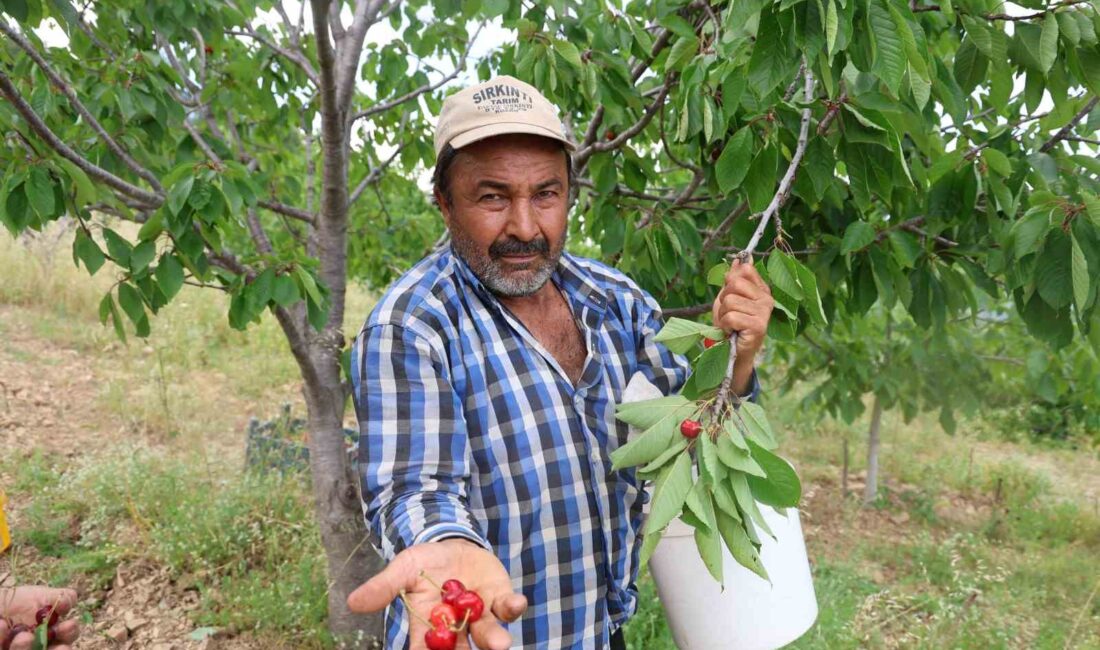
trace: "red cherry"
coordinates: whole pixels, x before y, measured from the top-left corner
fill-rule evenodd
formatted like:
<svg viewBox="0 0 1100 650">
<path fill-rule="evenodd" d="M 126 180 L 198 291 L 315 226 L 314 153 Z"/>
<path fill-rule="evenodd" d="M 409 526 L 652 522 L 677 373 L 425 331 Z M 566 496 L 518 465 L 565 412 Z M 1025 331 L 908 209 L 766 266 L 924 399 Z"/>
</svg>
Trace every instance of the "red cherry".
<svg viewBox="0 0 1100 650">
<path fill-rule="evenodd" d="M 684 437 L 691 439 L 698 437 L 702 430 L 701 424 L 697 421 L 690 419 L 684 419 L 680 426 L 680 431 Z"/>
<path fill-rule="evenodd" d="M 425 644 L 429 650 L 454 650 L 457 642 L 457 636 L 456 632 L 445 627 L 437 627 L 430 630 L 425 633 Z"/>
<path fill-rule="evenodd" d="M 612 130 L 608 130 L 605 135 L 606 140 L 610 141 L 615 139 L 616 137 L 616 133 Z"/>
<path fill-rule="evenodd" d="M 441 627 L 448 628 L 455 625 L 461 620 L 456 609 L 453 605 L 445 603 L 441 603 L 433 607 L 430 613 L 429 620 L 434 627 Z"/>
<path fill-rule="evenodd" d="M 466 589 L 463 583 L 455 579 L 449 579 L 443 583 L 441 590 L 443 602 L 452 605 L 456 604 L 454 602 Z"/>
<path fill-rule="evenodd" d="M 49 619 L 49 625 L 52 626 L 58 622 L 59 618 L 59 612 L 51 606 L 45 606 L 36 611 L 35 615 L 36 625 L 40 625 L 48 619 Z"/>
<path fill-rule="evenodd" d="M 708 349 L 719 343 L 719 341 L 709 338 L 704 338 L 703 343 L 704 349 Z"/>
<path fill-rule="evenodd" d="M 207 45 L 204 48 L 205 53 L 208 55 L 213 54 L 214 50 L 213 46 Z"/>
<path fill-rule="evenodd" d="M 463 621 L 470 623 L 479 620 L 483 612 L 484 604 L 481 598 L 476 592 L 470 591 L 466 591 L 457 598 L 454 605 L 457 611 L 459 624 Z"/>
</svg>

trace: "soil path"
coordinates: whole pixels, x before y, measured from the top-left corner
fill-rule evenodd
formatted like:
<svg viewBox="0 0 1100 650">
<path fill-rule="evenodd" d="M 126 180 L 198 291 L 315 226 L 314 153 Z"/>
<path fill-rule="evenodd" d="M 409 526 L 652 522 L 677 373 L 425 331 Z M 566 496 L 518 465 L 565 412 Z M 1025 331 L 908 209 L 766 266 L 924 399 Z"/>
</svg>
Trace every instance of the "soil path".
<svg viewBox="0 0 1100 650">
<path fill-rule="evenodd" d="M 14 307 L 0 305 L 0 449 L 7 457 L 29 456 L 32 451 L 73 458 L 117 441 L 157 448 L 165 444 L 110 414 L 100 403 L 106 383 L 120 372 L 111 365 L 113 355 L 132 354 L 132 350 L 109 350 L 104 354 L 88 354 L 77 349 L 37 338 L 20 325 L 25 321 Z M 84 626 L 76 648 L 81 650 L 134 649 L 167 650 L 222 648 L 240 650 L 272 646 L 269 642 L 261 644 L 245 635 L 228 638 L 195 638 L 195 626 L 185 615 L 198 606 L 198 592 L 178 588 L 164 570 L 141 560 L 120 565 L 110 588 L 96 593 L 79 583 L 74 586 L 80 591 L 83 606 L 91 609 L 93 623 Z M 242 462 L 241 437 L 225 436 L 207 452 L 227 462 Z M 0 557 L 0 585 L 14 584 L 14 575 L 29 573 L 12 566 L 13 553 Z M 37 555 L 33 549 L 19 549 L 16 562 L 25 566 L 54 561 Z M 13 527 L 18 527 L 23 504 L 13 497 L 9 501 L 9 516 Z M 12 477 L 0 473 L 0 486 L 10 485 Z"/>
</svg>

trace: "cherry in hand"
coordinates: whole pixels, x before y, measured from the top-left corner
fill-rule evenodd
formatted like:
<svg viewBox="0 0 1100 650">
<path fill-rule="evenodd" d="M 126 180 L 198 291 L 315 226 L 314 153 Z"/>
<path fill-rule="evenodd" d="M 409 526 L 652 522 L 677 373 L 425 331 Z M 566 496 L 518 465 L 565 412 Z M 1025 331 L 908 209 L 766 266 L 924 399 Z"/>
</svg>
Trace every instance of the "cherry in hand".
<svg viewBox="0 0 1100 650">
<path fill-rule="evenodd" d="M 445 626 L 438 626 L 425 632 L 425 644 L 429 650 L 454 650 L 457 643 L 457 633 L 453 630 Z"/>
</svg>

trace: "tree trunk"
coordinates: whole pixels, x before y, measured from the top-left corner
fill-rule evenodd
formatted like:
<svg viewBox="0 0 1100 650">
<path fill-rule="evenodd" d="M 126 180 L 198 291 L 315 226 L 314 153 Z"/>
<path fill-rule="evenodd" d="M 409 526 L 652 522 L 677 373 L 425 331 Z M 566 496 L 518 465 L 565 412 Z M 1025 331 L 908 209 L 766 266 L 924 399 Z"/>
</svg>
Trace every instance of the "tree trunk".
<svg viewBox="0 0 1100 650">
<path fill-rule="evenodd" d="M 340 357 L 343 343 L 311 329 L 306 321 L 303 306 L 291 310 L 279 310 L 277 316 L 301 371 L 304 395 L 308 409 L 310 464 L 316 520 L 326 555 L 328 571 L 328 628 L 342 648 L 381 649 L 384 638 L 383 622 L 381 614 L 366 616 L 350 613 L 345 600 L 351 592 L 381 570 L 385 564 L 368 542 L 363 519 L 356 471 L 347 454 L 343 430 L 345 394 L 341 378 Z"/>
<path fill-rule="evenodd" d="M 346 451 L 342 422 L 344 401 L 338 358 L 325 360 L 325 366 L 319 374 L 322 379 L 321 385 L 306 385 L 304 390 L 308 407 L 310 460 L 317 521 L 326 555 L 328 570 L 328 625 L 340 647 L 381 648 L 384 637 L 381 615 L 364 616 L 350 613 L 345 600 L 350 593 L 381 570 L 383 562 L 367 541 L 355 471 Z"/>
<path fill-rule="evenodd" d="M 882 403 L 877 393 L 874 398 L 868 440 L 867 473 L 863 499 L 864 505 L 868 505 L 876 499 L 877 495 L 879 460 L 880 438 L 880 428 L 882 412 Z"/>
</svg>

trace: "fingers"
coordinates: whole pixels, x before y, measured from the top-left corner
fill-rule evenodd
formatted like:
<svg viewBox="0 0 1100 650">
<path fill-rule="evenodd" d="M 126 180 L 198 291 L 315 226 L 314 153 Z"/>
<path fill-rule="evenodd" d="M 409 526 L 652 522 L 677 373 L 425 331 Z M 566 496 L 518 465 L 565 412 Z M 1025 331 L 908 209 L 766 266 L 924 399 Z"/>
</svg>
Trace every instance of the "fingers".
<svg viewBox="0 0 1100 650">
<path fill-rule="evenodd" d="M 58 589 L 53 592 L 50 604 L 59 614 L 59 616 L 63 616 L 69 612 L 75 605 L 77 601 L 77 592 L 72 589 Z"/>
<path fill-rule="evenodd" d="M 754 329 L 757 325 L 759 320 L 758 316 L 735 311 L 725 311 L 717 325 L 726 331 L 734 331 L 741 332 Z"/>
<path fill-rule="evenodd" d="M 503 596 L 497 597 L 492 604 L 490 609 L 497 618 L 507 622 L 512 622 L 519 618 L 526 611 L 527 605 L 527 599 L 522 594 L 510 593 Z"/>
<path fill-rule="evenodd" d="M 79 636 L 80 631 L 78 622 L 74 620 L 68 620 L 57 623 L 52 629 L 54 636 L 60 644 L 73 644 Z"/>
<path fill-rule="evenodd" d="M 32 650 L 34 642 L 34 635 L 30 632 L 23 632 L 16 636 L 9 647 L 10 650 Z"/>
<path fill-rule="evenodd" d="M 500 625 L 499 621 L 492 611 L 486 610 L 479 620 L 470 625 L 470 632 L 478 648 L 485 650 L 510 650 L 512 643 L 511 635 Z"/>
<path fill-rule="evenodd" d="M 388 564 L 384 570 L 350 594 L 347 601 L 350 610 L 359 613 L 372 613 L 382 610 L 401 594 L 402 590 L 410 591 L 415 589 L 419 571 L 408 551 L 401 552 Z"/>
</svg>

